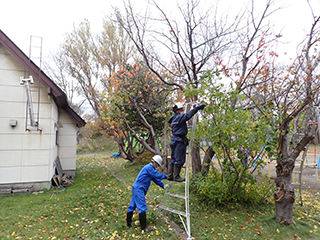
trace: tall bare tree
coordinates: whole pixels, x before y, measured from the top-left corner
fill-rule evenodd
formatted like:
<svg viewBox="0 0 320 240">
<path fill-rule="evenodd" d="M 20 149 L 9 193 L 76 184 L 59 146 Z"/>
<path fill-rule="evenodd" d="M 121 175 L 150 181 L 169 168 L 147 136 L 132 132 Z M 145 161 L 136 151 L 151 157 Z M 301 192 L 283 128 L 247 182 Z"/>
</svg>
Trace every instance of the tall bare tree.
<svg viewBox="0 0 320 240">
<path fill-rule="evenodd" d="M 279 122 L 278 137 L 277 154 L 276 159 L 277 163 L 276 168 L 277 173 L 276 180 L 276 189 L 274 196 L 277 214 L 277 221 L 284 224 L 293 224 L 293 206 L 295 199 L 294 190 L 292 186 L 292 172 L 294 168 L 296 160 L 307 145 L 315 136 L 315 127 L 316 118 L 314 114 L 314 108 L 319 105 L 319 99 L 318 95 L 319 89 L 319 81 L 320 77 L 319 70 L 320 55 L 317 47 L 320 37 L 320 17 L 313 16 L 314 20 L 307 39 L 304 43 L 301 52 L 296 61 L 291 67 L 285 78 L 289 80 L 282 90 L 282 97 L 277 101 L 276 106 L 279 110 L 281 122 Z M 293 131 L 293 119 L 304 119 L 303 123 L 299 125 L 299 131 Z"/>
<path fill-rule="evenodd" d="M 65 57 L 65 68 L 68 74 L 72 77 L 77 80 L 79 85 L 79 89 L 78 93 L 84 97 L 88 102 L 92 108 L 96 116 L 100 116 L 99 103 L 101 101 L 100 97 L 98 93 L 99 87 L 99 73 L 100 67 L 96 58 L 97 46 L 93 35 L 90 28 L 90 24 L 88 20 L 83 21 L 85 22 L 80 23 L 79 27 L 74 26 L 73 32 L 66 35 L 64 43 L 62 43 L 61 50 Z"/>
<path fill-rule="evenodd" d="M 129 0 L 125 5 L 125 14 L 120 16 L 118 10 L 115 11 L 117 19 L 133 41 L 138 51 L 151 71 L 164 83 L 168 85 L 173 86 L 175 90 L 183 91 L 187 84 L 191 84 L 194 88 L 198 88 L 198 79 L 200 74 L 204 71 L 212 68 L 215 61 L 215 56 L 220 54 L 232 44 L 231 34 L 237 31 L 237 27 L 240 19 L 240 15 L 234 17 L 232 22 L 228 21 L 226 15 L 224 19 L 218 15 L 218 10 L 213 7 L 202 6 L 200 0 L 187 0 L 176 5 L 176 9 L 178 13 L 175 18 L 168 15 L 164 9 L 156 1 L 152 1 L 150 7 L 154 10 L 152 16 L 147 13 L 143 16 L 136 13 Z M 201 165 L 199 147 L 195 143 L 195 147 L 192 151 L 193 163 L 193 172 L 197 173 L 201 171 Z"/>
<path fill-rule="evenodd" d="M 278 54 L 270 48 L 272 42 L 282 35 L 277 34 L 272 37 L 266 38 L 266 31 L 257 31 L 262 21 L 256 23 L 252 20 L 253 30 L 253 34 L 247 36 L 248 42 L 243 48 L 243 52 L 238 67 L 230 68 L 222 66 L 227 76 L 236 75 L 235 83 L 239 91 L 246 94 L 252 107 L 263 113 L 265 117 L 270 119 L 272 128 L 266 135 L 270 135 L 273 139 L 272 143 L 267 143 L 270 147 L 269 152 L 274 154 L 277 163 L 276 168 L 277 176 L 275 181 L 276 185 L 276 189 L 274 196 L 277 216 L 276 220 L 283 224 L 293 224 L 293 206 L 295 199 L 294 189 L 292 186 L 292 172 L 294 168 L 296 160 L 307 145 L 315 136 L 315 124 L 308 124 L 314 122 L 316 118 L 314 108 L 319 105 L 319 66 L 320 56 L 317 47 L 319 43 L 320 35 L 320 18 L 311 13 L 314 20 L 307 38 L 302 42 L 299 54 L 295 61 L 289 66 L 282 67 L 278 65 L 273 64 L 271 58 L 277 58 Z M 271 6 L 272 1 L 267 1 L 266 11 Z M 265 11 L 262 16 L 261 20 L 269 14 Z M 260 36 L 257 43 L 254 42 L 260 32 Z M 247 106 L 248 101 L 244 102 Z M 239 102 L 237 106 L 242 105 Z"/>
<path fill-rule="evenodd" d="M 103 29 L 101 35 L 102 36 L 98 36 L 98 51 L 96 52 L 96 56 L 102 68 L 104 73 L 107 77 L 107 78 L 111 77 L 112 72 L 117 70 L 118 66 L 123 66 L 129 62 L 129 60 L 136 60 L 134 55 L 136 51 L 135 52 L 134 46 L 131 41 L 129 37 L 121 26 L 118 22 L 112 20 L 111 17 L 105 17 L 103 20 Z"/>
<path fill-rule="evenodd" d="M 73 102 L 75 93 L 83 97 L 81 105 L 85 101 L 89 103 L 96 117 L 100 116 L 101 95 L 102 89 L 106 87 L 106 82 L 111 75 L 112 71 L 116 71 L 118 67 L 126 64 L 130 61 L 136 60 L 135 51 L 130 39 L 125 32 L 117 22 L 113 21 L 108 17 L 103 18 L 103 28 L 100 34 L 94 34 L 91 29 L 90 22 L 86 19 L 77 26 L 74 25 L 73 31 L 65 35 L 64 41 L 56 52 L 51 57 L 55 65 L 53 68 L 46 64 L 46 68 L 51 75 L 68 95 L 70 102 Z M 78 106 L 80 104 L 71 103 Z"/>
<path fill-rule="evenodd" d="M 66 93 L 69 103 L 74 103 L 74 98 L 76 94 L 78 87 L 77 81 L 75 79 L 71 79 L 67 77 L 65 66 L 66 68 L 65 62 L 65 58 L 64 54 L 60 51 L 59 50 L 53 53 L 50 53 L 50 61 L 46 62 L 44 62 L 44 67 L 46 71 L 59 87 Z"/>
</svg>

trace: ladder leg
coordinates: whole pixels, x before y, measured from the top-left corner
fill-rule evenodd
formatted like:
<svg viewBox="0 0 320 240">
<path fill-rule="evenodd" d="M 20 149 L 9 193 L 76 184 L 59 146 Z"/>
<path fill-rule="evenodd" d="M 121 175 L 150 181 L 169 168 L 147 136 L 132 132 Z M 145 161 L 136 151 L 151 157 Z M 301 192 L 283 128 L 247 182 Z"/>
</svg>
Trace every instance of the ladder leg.
<svg viewBox="0 0 320 240">
<path fill-rule="evenodd" d="M 191 240 L 192 239 L 191 234 L 191 221 L 190 217 L 189 200 L 189 168 L 191 161 L 191 151 L 193 143 L 194 135 L 194 131 L 196 124 L 198 120 L 198 114 L 196 114 L 193 118 L 193 123 L 191 129 L 191 138 L 190 145 L 188 146 L 186 158 L 186 164 L 185 182 L 184 180 L 185 185 L 184 196 L 176 194 L 170 193 L 169 192 L 169 188 L 167 189 L 166 190 L 163 198 L 159 206 L 159 208 L 173 213 L 178 214 L 184 227 L 185 231 L 187 235 L 187 240 Z M 184 212 L 164 206 L 162 203 L 168 196 L 184 199 L 185 201 L 185 212 Z M 179 175 L 181 168 L 179 169 L 179 173 L 176 169 L 176 172 L 174 166 L 174 174 L 173 178 L 175 178 L 175 173 L 178 173 L 177 176 L 178 175 Z M 182 217 L 185 217 L 185 222 L 184 220 Z"/>
</svg>

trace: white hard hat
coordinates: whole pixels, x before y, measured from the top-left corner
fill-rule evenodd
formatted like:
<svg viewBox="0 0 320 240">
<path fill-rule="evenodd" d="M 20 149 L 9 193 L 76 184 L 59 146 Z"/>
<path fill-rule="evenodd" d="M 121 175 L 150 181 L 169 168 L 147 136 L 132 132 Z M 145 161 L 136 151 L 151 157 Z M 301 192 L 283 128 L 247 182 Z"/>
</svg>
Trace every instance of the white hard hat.
<svg viewBox="0 0 320 240">
<path fill-rule="evenodd" d="M 152 157 L 152 161 L 157 162 L 161 167 L 163 159 L 162 158 L 160 155 L 156 155 Z"/>
<path fill-rule="evenodd" d="M 183 107 L 182 103 L 179 102 L 177 103 L 173 106 L 173 111 L 184 108 L 184 105 Z"/>
</svg>

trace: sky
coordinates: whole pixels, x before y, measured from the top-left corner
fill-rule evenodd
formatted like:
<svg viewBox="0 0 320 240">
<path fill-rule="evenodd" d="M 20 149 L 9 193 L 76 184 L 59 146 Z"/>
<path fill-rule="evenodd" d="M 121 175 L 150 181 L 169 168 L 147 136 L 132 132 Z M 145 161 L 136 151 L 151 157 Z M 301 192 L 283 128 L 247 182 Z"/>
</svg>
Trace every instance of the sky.
<svg viewBox="0 0 320 240">
<path fill-rule="evenodd" d="M 42 57 L 44 61 L 50 52 L 54 52 L 62 42 L 66 33 L 72 31 L 74 23 L 76 26 L 86 18 L 88 19 L 93 29 L 99 31 L 101 28 L 103 17 L 112 12 L 112 5 L 116 4 L 121 4 L 123 0 L 57 0 L 53 1 L 43 0 L 8 0 L 1 3 L 0 28 L 17 46 L 29 56 L 30 42 L 30 36 L 35 36 L 33 38 L 34 44 L 39 46 L 39 37 L 42 37 Z M 294 53 L 295 47 L 310 26 L 311 22 L 310 11 L 308 7 L 307 0 L 275 0 L 276 6 L 284 6 L 283 10 L 276 12 L 273 16 L 277 28 L 282 31 L 283 39 L 287 44 L 281 49 L 284 51 L 292 50 Z M 242 6 L 245 0 L 220 0 L 220 4 L 228 5 L 229 4 Z M 145 7 L 148 0 L 130 0 L 135 7 L 142 9 Z M 320 15 L 320 0 L 309 0 L 314 6 L 315 15 Z M 175 5 L 175 0 L 160 0 L 159 2 L 170 8 L 170 5 Z M 266 0 L 255 0 L 264 6 Z"/>
<path fill-rule="evenodd" d="M 102 23 L 102 18 L 111 11 L 111 5 L 112 1 L 108 0 L 90 0 L 92 1 L 84 0 L 57 0 L 53 1 L 43 0 L 11 0 L 1 3 L 0 28 L 19 48 L 29 55 L 30 43 L 30 36 L 35 36 L 42 37 L 42 48 L 45 55 L 57 48 L 63 40 L 63 36 L 68 32 L 71 32 L 75 23 L 77 25 L 86 18 L 89 19 L 90 23 L 96 27 L 100 27 Z"/>
<path fill-rule="evenodd" d="M 6 0 L 1 2 L 0 24 L 0 28 L 28 57 L 30 48 L 30 37 L 33 36 L 33 46 L 40 46 L 39 39 L 42 38 L 42 61 L 46 62 L 50 62 L 49 55 L 57 50 L 64 39 L 65 34 L 70 33 L 73 29 L 73 25 L 78 26 L 84 19 L 88 19 L 92 28 L 96 33 L 100 33 L 102 25 L 103 18 L 112 12 L 112 6 L 116 5 L 121 6 L 123 0 L 57 0 L 53 1 L 45 0 Z M 272 16 L 271 21 L 275 23 L 276 33 L 280 33 L 284 36 L 280 39 L 286 43 L 278 48 L 280 55 L 286 52 L 286 59 L 295 58 L 295 50 L 297 45 L 310 28 L 312 20 L 307 2 L 307 0 L 274 0 L 278 7 L 282 6 L 283 9 L 275 12 Z M 252 0 L 199 0 L 211 2 L 217 1 L 224 10 L 219 13 L 229 10 L 231 19 L 245 3 Z M 157 0 L 161 5 L 169 11 L 174 14 L 173 10 L 176 5 L 176 0 L 162 0 Z M 144 10 L 149 0 L 130 0 L 136 10 Z M 320 16 L 320 0 L 309 0 L 313 7 L 316 16 Z M 37 58 L 41 55 L 35 50 L 36 48 L 32 48 L 32 55 Z M 264 7 L 266 0 L 255 0 L 260 5 Z M 31 58 L 35 63 L 39 65 L 38 59 Z M 180 4 L 183 0 L 177 0 Z"/>
</svg>

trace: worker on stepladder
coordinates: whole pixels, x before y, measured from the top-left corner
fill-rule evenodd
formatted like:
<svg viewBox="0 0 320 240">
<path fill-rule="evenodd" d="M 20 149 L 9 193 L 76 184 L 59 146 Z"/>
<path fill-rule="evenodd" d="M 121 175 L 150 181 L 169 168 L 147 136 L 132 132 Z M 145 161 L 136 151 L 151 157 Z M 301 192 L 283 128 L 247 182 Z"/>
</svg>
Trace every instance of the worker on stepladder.
<svg viewBox="0 0 320 240">
<path fill-rule="evenodd" d="M 172 134 L 170 146 L 171 150 L 171 162 L 168 168 L 168 180 L 171 181 L 182 182 L 186 180 L 180 177 L 180 171 L 186 160 L 186 148 L 188 145 L 188 140 L 186 136 L 188 132 L 187 124 L 186 122 L 196 114 L 200 110 L 204 109 L 205 105 L 201 105 L 196 107 L 192 109 L 188 112 L 183 114 L 184 108 L 181 103 L 178 103 L 173 106 L 174 115 L 170 118 L 169 123 L 171 127 Z"/>
<path fill-rule="evenodd" d="M 127 220 L 127 226 L 131 228 L 132 222 L 133 211 L 137 208 L 138 209 L 140 225 L 142 231 L 149 232 L 153 230 L 153 229 L 147 227 L 146 214 L 147 208 L 146 199 L 145 197 L 150 186 L 151 180 L 160 187 L 164 188 L 169 185 L 165 185 L 161 180 L 163 179 L 167 179 L 167 175 L 158 172 L 157 170 L 162 164 L 163 159 L 160 155 L 156 155 L 152 157 L 151 162 L 143 167 L 139 173 L 133 185 L 132 192 L 132 198 L 130 204 L 128 208 L 126 222 Z"/>
</svg>

